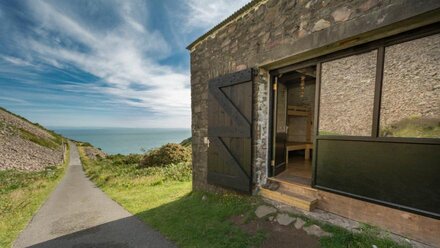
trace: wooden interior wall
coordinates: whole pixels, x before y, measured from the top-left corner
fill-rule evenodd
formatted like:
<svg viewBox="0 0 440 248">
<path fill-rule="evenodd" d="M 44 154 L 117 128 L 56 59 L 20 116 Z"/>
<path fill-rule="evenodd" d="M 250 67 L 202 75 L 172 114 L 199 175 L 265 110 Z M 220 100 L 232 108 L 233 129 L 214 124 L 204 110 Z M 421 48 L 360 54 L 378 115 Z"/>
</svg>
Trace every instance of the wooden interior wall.
<svg viewBox="0 0 440 248">
<path fill-rule="evenodd" d="M 288 104 L 298 106 L 310 106 L 313 115 L 314 106 L 315 98 L 315 87 L 316 85 L 314 80 L 307 80 L 305 84 L 304 95 L 301 99 L 300 94 L 300 87 L 299 80 L 295 80 L 294 83 L 287 84 L 288 88 Z M 288 132 L 287 141 L 292 142 L 307 142 L 307 126 L 307 117 L 296 117 L 288 116 L 288 124 L 289 130 Z M 311 140 L 315 139 L 312 135 Z"/>
</svg>

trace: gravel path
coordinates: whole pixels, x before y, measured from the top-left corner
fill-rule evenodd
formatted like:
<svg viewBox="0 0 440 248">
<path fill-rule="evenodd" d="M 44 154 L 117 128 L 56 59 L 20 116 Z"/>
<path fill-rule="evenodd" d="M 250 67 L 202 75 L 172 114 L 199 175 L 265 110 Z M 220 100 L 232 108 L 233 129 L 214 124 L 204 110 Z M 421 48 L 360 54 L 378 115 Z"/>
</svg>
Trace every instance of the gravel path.
<svg viewBox="0 0 440 248">
<path fill-rule="evenodd" d="M 73 247 L 78 248 L 87 247 L 175 247 L 172 243 L 146 225 L 109 198 L 92 183 L 84 174 L 79 157 L 77 148 L 74 144 L 70 143 L 71 150 L 70 155 L 70 163 L 65 176 L 61 182 L 16 241 L 13 247 Z"/>
</svg>

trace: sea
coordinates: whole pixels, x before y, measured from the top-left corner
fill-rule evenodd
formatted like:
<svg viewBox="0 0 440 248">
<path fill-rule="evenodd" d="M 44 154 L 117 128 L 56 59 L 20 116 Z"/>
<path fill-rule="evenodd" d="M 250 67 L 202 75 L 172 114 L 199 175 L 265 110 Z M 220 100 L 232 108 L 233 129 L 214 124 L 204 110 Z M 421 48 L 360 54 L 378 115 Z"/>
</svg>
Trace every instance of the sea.
<svg viewBox="0 0 440 248">
<path fill-rule="evenodd" d="M 183 140 L 191 136 L 191 129 L 167 128 L 50 128 L 54 131 L 66 137 L 77 141 L 88 142 L 94 146 L 101 149 L 108 154 L 119 154 L 142 153 L 149 150 L 149 149 L 156 148 L 168 143 L 179 143 Z"/>
</svg>

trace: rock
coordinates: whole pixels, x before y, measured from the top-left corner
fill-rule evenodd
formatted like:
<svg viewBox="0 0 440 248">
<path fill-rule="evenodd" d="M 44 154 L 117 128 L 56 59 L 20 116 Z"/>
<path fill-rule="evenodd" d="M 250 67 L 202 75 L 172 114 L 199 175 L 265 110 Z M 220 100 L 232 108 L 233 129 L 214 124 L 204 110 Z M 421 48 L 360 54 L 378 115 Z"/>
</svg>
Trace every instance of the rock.
<svg viewBox="0 0 440 248">
<path fill-rule="evenodd" d="M 379 248 L 377 246 L 373 244 L 372 247 L 373 248 Z"/>
<path fill-rule="evenodd" d="M 258 218 L 261 218 L 266 216 L 270 214 L 276 213 L 277 210 L 273 207 L 265 205 L 261 205 L 256 209 L 255 213 Z"/>
<path fill-rule="evenodd" d="M 274 220 L 274 216 L 269 216 L 268 220 L 269 218 L 269 221 L 273 221 Z"/>
<path fill-rule="evenodd" d="M 241 64 L 236 67 L 236 71 L 244 70 L 248 68 L 247 67 L 245 64 Z"/>
<path fill-rule="evenodd" d="M 297 218 L 295 223 L 294 225 L 296 229 L 300 229 L 304 226 L 306 222 L 300 218 Z"/>
<path fill-rule="evenodd" d="M 326 232 L 319 227 L 320 226 L 314 225 L 313 225 L 303 228 L 304 232 L 305 230 L 307 234 L 312 235 L 319 237 L 329 237 L 334 236 L 330 233 Z"/>
<path fill-rule="evenodd" d="M 289 225 L 294 221 L 295 221 L 296 218 L 294 218 L 288 215 L 288 214 L 282 213 L 284 214 L 278 214 L 277 217 L 277 221 L 280 225 L 284 225 L 285 226 Z"/>
<path fill-rule="evenodd" d="M 206 201 L 207 200 L 207 196 L 205 195 L 202 196 L 202 201 Z"/>
<path fill-rule="evenodd" d="M 324 29 L 330 27 L 330 25 L 331 25 L 329 21 L 323 19 L 319 19 L 321 20 L 318 20 L 315 24 L 313 28 L 313 31 L 319 31 Z"/>
<path fill-rule="evenodd" d="M 336 10 L 331 14 L 335 21 L 336 22 L 342 22 L 348 20 L 352 12 L 349 8 L 345 7 L 342 7 Z"/>
<path fill-rule="evenodd" d="M 307 33 L 305 30 L 299 30 L 298 33 L 298 38 L 300 38 L 304 37 Z"/>
<path fill-rule="evenodd" d="M 360 10 L 364 12 L 368 10 L 376 5 L 377 5 L 378 1 L 379 0 L 368 0 L 363 3 L 363 4 L 359 6 L 359 10 Z"/>
</svg>

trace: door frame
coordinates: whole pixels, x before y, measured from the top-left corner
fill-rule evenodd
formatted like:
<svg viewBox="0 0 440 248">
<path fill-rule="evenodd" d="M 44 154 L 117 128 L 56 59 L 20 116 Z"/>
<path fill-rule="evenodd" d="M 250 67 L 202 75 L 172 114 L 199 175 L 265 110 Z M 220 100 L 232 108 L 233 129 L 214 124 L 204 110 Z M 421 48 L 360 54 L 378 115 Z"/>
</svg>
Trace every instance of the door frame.
<svg viewBox="0 0 440 248">
<path fill-rule="evenodd" d="M 275 127 L 273 122 L 274 122 L 274 105 L 276 100 L 275 97 L 273 85 L 275 84 L 275 79 L 280 75 L 298 70 L 304 68 L 312 66 L 316 66 L 315 93 L 314 99 L 315 103 L 313 121 L 312 136 L 314 137 L 312 140 L 313 144 L 312 167 L 312 178 L 310 187 L 314 185 L 315 177 L 315 171 L 316 171 L 314 162 L 315 158 L 317 130 L 318 126 L 317 124 L 319 104 L 320 78 L 320 63 L 313 60 L 309 60 L 290 65 L 284 70 L 276 69 L 269 72 L 270 76 L 270 80 L 269 109 L 268 113 L 269 115 L 269 135 L 268 139 L 269 143 L 268 150 L 268 159 L 267 163 L 268 173 L 268 177 L 275 177 L 272 162 L 274 159 L 274 139 L 277 137 L 274 134 Z M 285 101 L 288 101 L 287 97 Z"/>
</svg>

